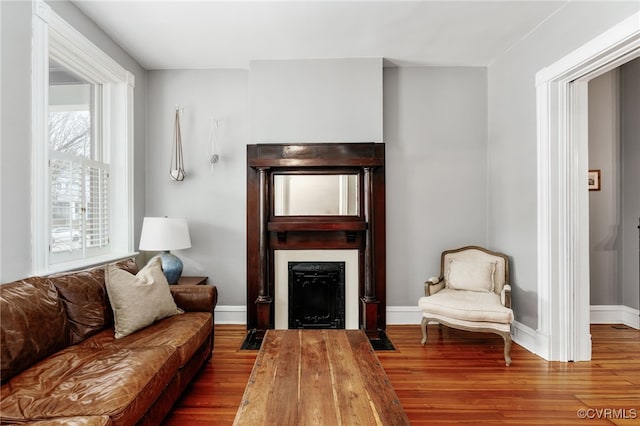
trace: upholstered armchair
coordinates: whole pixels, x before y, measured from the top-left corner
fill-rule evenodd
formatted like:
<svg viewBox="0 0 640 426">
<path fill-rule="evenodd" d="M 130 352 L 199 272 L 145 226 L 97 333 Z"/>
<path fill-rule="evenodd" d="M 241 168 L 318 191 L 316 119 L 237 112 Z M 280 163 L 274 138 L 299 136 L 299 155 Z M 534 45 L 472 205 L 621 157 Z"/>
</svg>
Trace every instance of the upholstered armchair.
<svg viewBox="0 0 640 426">
<path fill-rule="evenodd" d="M 445 251 L 441 253 L 441 271 L 439 276 L 430 278 L 425 283 L 425 296 L 419 299 L 419 307 L 422 312 L 422 344 L 427 343 L 427 325 L 431 320 L 446 326 L 462 330 L 494 333 L 500 335 L 504 341 L 504 358 L 507 366 L 511 364 L 510 352 L 511 344 L 510 326 L 514 317 L 511 307 L 511 287 L 509 283 L 508 256 L 477 246 L 469 246 Z"/>
</svg>

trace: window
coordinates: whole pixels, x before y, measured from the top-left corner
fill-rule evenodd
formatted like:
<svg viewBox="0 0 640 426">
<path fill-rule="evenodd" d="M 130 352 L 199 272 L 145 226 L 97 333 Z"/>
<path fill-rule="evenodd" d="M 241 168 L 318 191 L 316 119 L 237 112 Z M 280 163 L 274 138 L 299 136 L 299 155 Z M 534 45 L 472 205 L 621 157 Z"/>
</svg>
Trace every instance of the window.
<svg viewBox="0 0 640 426">
<path fill-rule="evenodd" d="M 49 172 L 49 250 L 52 263 L 90 257 L 108 252 L 109 244 L 109 164 L 103 161 L 102 136 L 99 131 L 102 120 L 102 85 L 93 84 L 78 76 L 57 62 L 49 60 L 49 107 L 48 118 Z"/>
<path fill-rule="evenodd" d="M 42 1 L 36 1 L 34 10 L 33 149 L 33 264 L 34 273 L 39 274 L 86 266 L 124 257 L 132 253 L 132 120 L 133 76 L 116 63 L 60 18 Z"/>
</svg>

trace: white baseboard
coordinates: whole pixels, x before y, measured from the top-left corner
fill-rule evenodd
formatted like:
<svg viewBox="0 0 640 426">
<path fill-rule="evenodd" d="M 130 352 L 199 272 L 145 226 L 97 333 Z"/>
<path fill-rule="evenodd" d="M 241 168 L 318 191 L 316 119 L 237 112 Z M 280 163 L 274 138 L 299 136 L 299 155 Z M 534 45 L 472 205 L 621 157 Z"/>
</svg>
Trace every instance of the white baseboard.
<svg viewBox="0 0 640 426">
<path fill-rule="evenodd" d="M 386 313 L 386 319 L 387 325 L 395 325 L 420 324 L 422 316 L 421 312 L 418 306 L 387 306 Z"/>
<path fill-rule="evenodd" d="M 415 306 L 388 306 L 386 312 L 388 325 L 410 325 L 412 324 L 419 325 L 421 321 L 421 313 L 419 307 Z M 217 305 L 215 311 L 215 322 L 218 324 L 246 324 L 246 306 L 242 305 Z M 528 327 L 521 325 L 516 329 L 520 330 L 519 335 L 528 335 L 536 332 L 530 331 Z M 516 322 L 513 326 L 516 327 Z"/>
<path fill-rule="evenodd" d="M 387 324 L 395 325 L 402 324 L 419 324 L 421 319 L 420 311 L 417 306 L 391 306 L 387 308 Z M 217 305 L 215 309 L 215 322 L 218 324 L 246 324 L 246 306 L 242 305 Z"/>
<path fill-rule="evenodd" d="M 246 324 L 247 311 L 245 305 L 217 305 L 215 309 L 215 324 Z"/>
<path fill-rule="evenodd" d="M 622 305 L 590 305 L 590 324 L 622 324 L 636 329 L 640 329 L 640 311 L 630 307 Z"/>
<path fill-rule="evenodd" d="M 416 306 L 391 306 L 387 308 L 387 324 L 393 325 L 404 324 L 419 324 L 421 320 L 420 309 Z M 215 320 L 216 324 L 246 324 L 246 306 L 242 305 L 217 305 L 215 309 Z"/>
<path fill-rule="evenodd" d="M 512 323 L 511 332 L 513 341 L 527 350 L 535 354 L 540 355 L 539 350 L 540 346 L 539 341 L 540 341 L 540 337 L 537 332 L 533 329 L 521 323 L 515 321 Z"/>
</svg>

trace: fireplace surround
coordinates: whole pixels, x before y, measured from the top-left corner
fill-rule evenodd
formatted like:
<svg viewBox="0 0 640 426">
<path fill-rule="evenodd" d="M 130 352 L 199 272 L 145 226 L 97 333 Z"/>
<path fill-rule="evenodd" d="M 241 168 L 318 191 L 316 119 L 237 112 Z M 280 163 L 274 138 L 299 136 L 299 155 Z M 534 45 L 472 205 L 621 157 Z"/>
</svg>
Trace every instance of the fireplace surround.
<svg viewBox="0 0 640 426">
<path fill-rule="evenodd" d="M 277 309 L 275 263 L 276 251 L 319 250 L 323 251 L 352 250 L 357 254 L 357 326 L 365 331 L 371 339 L 386 329 L 385 202 L 385 149 L 383 143 L 311 143 L 307 144 L 263 144 L 247 146 L 247 328 L 258 334 L 275 327 Z M 338 204 L 349 205 L 344 214 L 338 209 L 329 213 L 304 210 L 303 214 L 282 214 L 280 208 L 283 203 L 278 199 L 283 189 L 274 187 L 275 176 L 338 176 L 337 181 L 349 182 L 343 186 L 349 191 L 339 191 Z M 345 295 L 345 304 L 354 303 Z M 355 202 L 347 200 L 344 196 L 354 197 Z"/>
<path fill-rule="evenodd" d="M 274 325 L 274 329 L 289 329 L 289 288 L 288 284 L 289 276 L 289 264 L 299 262 L 340 262 L 345 264 L 345 302 L 344 307 L 345 329 L 359 329 L 359 257 L 358 250 L 274 250 L 274 259 Z"/>
</svg>

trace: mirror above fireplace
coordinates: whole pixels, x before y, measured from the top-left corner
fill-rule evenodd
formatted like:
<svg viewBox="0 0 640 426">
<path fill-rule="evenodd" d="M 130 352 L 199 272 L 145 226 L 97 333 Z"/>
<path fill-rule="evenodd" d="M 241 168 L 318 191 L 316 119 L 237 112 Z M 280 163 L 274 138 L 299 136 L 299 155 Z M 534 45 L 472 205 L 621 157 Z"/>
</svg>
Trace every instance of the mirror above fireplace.
<svg viewBox="0 0 640 426">
<path fill-rule="evenodd" d="M 359 191 L 357 174 L 279 174 L 274 173 L 273 177 L 274 199 L 274 216 L 357 216 L 359 212 Z"/>
</svg>

